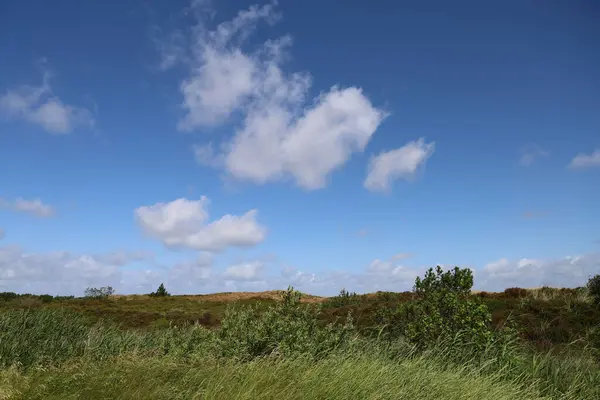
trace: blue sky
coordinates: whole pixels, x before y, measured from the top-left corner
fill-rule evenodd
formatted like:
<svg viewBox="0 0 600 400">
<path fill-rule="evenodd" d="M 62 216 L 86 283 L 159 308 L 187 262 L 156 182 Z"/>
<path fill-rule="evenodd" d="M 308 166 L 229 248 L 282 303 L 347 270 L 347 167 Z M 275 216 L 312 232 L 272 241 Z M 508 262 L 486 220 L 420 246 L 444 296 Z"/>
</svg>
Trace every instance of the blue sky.
<svg viewBox="0 0 600 400">
<path fill-rule="evenodd" d="M 113 285 L 120 293 L 148 292 L 163 282 L 175 293 L 280 289 L 290 284 L 314 294 L 334 294 L 343 287 L 360 292 L 410 289 L 415 276 L 434 265 L 473 267 L 478 288 L 497 290 L 512 286 L 578 286 L 600 270 L 600 73 L 598 5 L 591 1 L 542 3 L 517 1 L 485 3 L 470 1 L 375 2 L 291 2 L 199 1 L 47 2 L 23 0 L 0 5 L 0 228 L 0 290 L 81 294 L 86 286 Z"/>
</svg>

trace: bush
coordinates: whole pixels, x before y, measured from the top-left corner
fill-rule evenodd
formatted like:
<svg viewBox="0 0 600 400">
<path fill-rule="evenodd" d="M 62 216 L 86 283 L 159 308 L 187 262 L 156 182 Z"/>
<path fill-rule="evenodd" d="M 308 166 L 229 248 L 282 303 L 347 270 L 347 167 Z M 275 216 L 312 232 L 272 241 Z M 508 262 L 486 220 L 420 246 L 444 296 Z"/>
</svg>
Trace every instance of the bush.
<svg viewBox="0 0 600 400">
<path fill-rule="evenodd" d="M 149 294 L 152 297 L 163 297 L 170 296 L 170 294 L 165 288 L 163 283 L 162 282 L 156 291 Z"/>
<path fill-rule="evenodd" d="M 504 295 L 509 298 L 522 298 L 527 297 L 528 293 L 527 289 L 515 287 L 511 288 L 508 288 L 504 290 Z"/>
<path fill-rule="evenodd" d="M 600 274 L 597 274 L 589 279 L 587 285 L 588 293 L 591 297 L 595 304 L 600 305 Z"/>
<path fill-rule="evenodd" d="M 312 306 L 300 303 L 301 294 L 290 287 L 283 295 L 282 300 L 274 306 L 269 307 L 265 312 L 259 312 L 258 307 L 247 306 L 241 309 L 228 309 L 220 327 L 216 332 L 216 340 L 217 352 L 222 356 L 245 360 L 266 356 L 278 356 L 288 358 L 293 358 L 299 356 L 307 356 L 319 359 L 342 345 L 348 345 L 355 331 L 349 314 L 344 325 L 335 324 L 323 325 L 319 318 L 320 312 Z"/>
<path fill-rule="evenodd" d="M 43 303 L 48 303 L 53 301 L 54 299 L 54 297 L 50 295 L 46 294 L 42 294 L 44 295 L 40 295 L 39 298 L 42 302 Z"/>
<path fill-rule="evenodd" d="M 414 301 L 400 304 L 395 310 L 387 309 L 380 309 L 377 316 L 380 323 L 384 324 L 384 328 L 394 337 L 401 335 L 421 349 L 431 346 L 438 341 L 445 338 L 457 338 L 475 348 L 483 348 L 492 337 L 491 322 L 491 314 L 486 306 L 478 300 L 470 296 L 473 279 L 472 270 L 456 268 L 445 272 L 438 266 L 435 272 L 431 267 L 426 273 L 424 279 L 416 278 L 414 289 L 416 297 Z"/>
<path fill-rule="evenodd" d="M 54 299 L 56 301 L 65 301 L 74 299 L 74 296 L 70 295 L 71 296 L 55 296 Z"/>
<path fill-rule="evenodd" d="M 114 289 L 110 286 L 106 286 L 104 287 L 96 288 L 92 287 L 88 287 L 85 291 L 84 293 L 85 297 L 92 298 L 106 298 L 111 295 L 114 294 Z"/>
<path fill-rule="evenodd" d="M 18 297 L 18 294 L 13 292 L 0 292 L 0 300 L 5 301 L 9 301 L 14 299 Z"/>
</svg>

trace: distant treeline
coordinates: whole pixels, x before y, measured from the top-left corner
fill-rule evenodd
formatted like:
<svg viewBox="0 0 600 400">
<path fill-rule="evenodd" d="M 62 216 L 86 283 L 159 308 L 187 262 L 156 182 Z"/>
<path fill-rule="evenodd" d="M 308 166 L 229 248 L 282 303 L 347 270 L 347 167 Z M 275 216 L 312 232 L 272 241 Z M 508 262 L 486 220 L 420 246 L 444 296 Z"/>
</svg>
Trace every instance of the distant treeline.
<svg viewBox="0 0 600 400">
<path fill-rule="evenodd" d="M 70 300 L 75 298 L 75 296 L 54 296 L 47 294 L 37 295 L 28 293 L 22 294 L 11 292 L 0 292 L 0 301 L 8 302 L 12 300 L 19 299 L 28 298 L 37 299 L 45 303 L 48 303 L 54 301 L 61 301 Z"/>
</svg>

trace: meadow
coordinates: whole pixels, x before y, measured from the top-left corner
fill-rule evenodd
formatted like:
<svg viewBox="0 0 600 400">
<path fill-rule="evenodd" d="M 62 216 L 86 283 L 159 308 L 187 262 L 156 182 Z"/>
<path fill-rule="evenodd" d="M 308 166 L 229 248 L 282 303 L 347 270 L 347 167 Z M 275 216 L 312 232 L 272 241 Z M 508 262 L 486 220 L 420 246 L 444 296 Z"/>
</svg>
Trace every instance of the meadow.
<svg viewBox="0 0 600 400">
<path fill-rule="evenodd" d="M 432 270 L 416 281 L 414 291 L 401 293 L 385 292 L 359 295 L 343 290 L 338 296 L 326 298 L 302 294 L 290 288 L 286 291 L 177 296 L 164 292 L 159 295 L 97 295 L 81 298 L 0 293 L 0 399 L 432 399 L 600 399 L 600 312 L 593 278 L 587 287 L 568 289 L 543 288 L 535 289 L 510 288 L 501 293 L 471 292 L 473 283 L 471 271 L 457 268 L 446 272 Z"/>
</svg>

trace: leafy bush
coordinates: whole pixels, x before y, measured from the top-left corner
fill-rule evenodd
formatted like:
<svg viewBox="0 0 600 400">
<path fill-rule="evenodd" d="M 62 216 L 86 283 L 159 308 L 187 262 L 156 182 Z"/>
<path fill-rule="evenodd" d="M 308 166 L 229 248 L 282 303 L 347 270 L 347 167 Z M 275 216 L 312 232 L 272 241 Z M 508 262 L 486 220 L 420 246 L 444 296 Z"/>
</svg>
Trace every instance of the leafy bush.
<svg viewBox="0 0 600 400">
<path fill-rule="evenodd" d="M 54 299 L 56 301 L 64 301 L 74 299 L 74 296 L 70 295 L 71 296 L 55 296 Z"/>
<path fill-rule="evenodd" d="M 595 304 L 596 304 L 600 305 L 600 274 L 597 274 L 589 279 L 587 284 L 588 292 Z"/>
<path fill-rule="evenodd" d="M 170 296 L 170 293 L 165 288 L 163 283 L 162 282 L 156 291 L 149 294 L 152 297 L 165 297 Z"/>
<path fill-rule="evenodd" d="M 278 356 L 289 358 L 300 356 L 322 357 L 338 347 L 349 344 L 355 331 L 349 315 L 344 325 L 334 324 L 323 325 L 319 319 L 320 311 L 312 306 L 300 303 L 301 294 L 290 287 L 283 295 L 281 301 L 264 312 L 259 312 L 257 307 L 248 306 L 241 309 L 230 308 L 222 321 L 221 326 L 216 332 L 216 344 L 218 353 L 223 356 L 246 360 L 264 356 Z"/>
<path fill-rule="evenodd" d="M 19 296 L 17 293 L 11 292 L 0 292 L 0 300 L 5 301 L 9 301 L 14 299 L 18 297 Z"/>
<path fill-rule="evenodd" d="M 39 298 L 43 303 L 48 303 L 53 301 L 54 299 L 54 297 L 50 295 L 46 294 L 42 294 L 44 295 L 40 295 Z"/>
<path fill-rule="evenodd" d="M 377 317 L 391 337 L 404 336 L 412 343 L 421 349 L 428 347 L 441 339 L 450 337 L 457 338 L 475 348 L 483 348 L 492 337 L 491 322 L 491 314 L 486 306 L 478 300 L 469 296 L 473 283 L 472 270 L 457 268 L 445 272 L 438 266 L 435 271 L 431 267 L 426 273 L 424 278 L 416 278 L 414 289 L 416 299 L 410 302 L 402 303 L 395 309 L 383 309 L 379 310 Z"/>
<path fill-rule="evenodd" d="M 508 288 L 504 290 L 504 294 L 506 297 L 513 298 L 522 298 L 527 297 L 528 293 L 527 289 L 522 288 L 514 287 L 512 288 Z"/>
<path fill-rule="evenodd" d="M 111 295 L 114 294 L 114 289 L 110 286 L 106 286 L 104 287 L 96 288 L 92 287 L 88 287 L 85 291 L 84 293 L 85 297 L 92 298 L 106 298 Z"/>
</svg>

